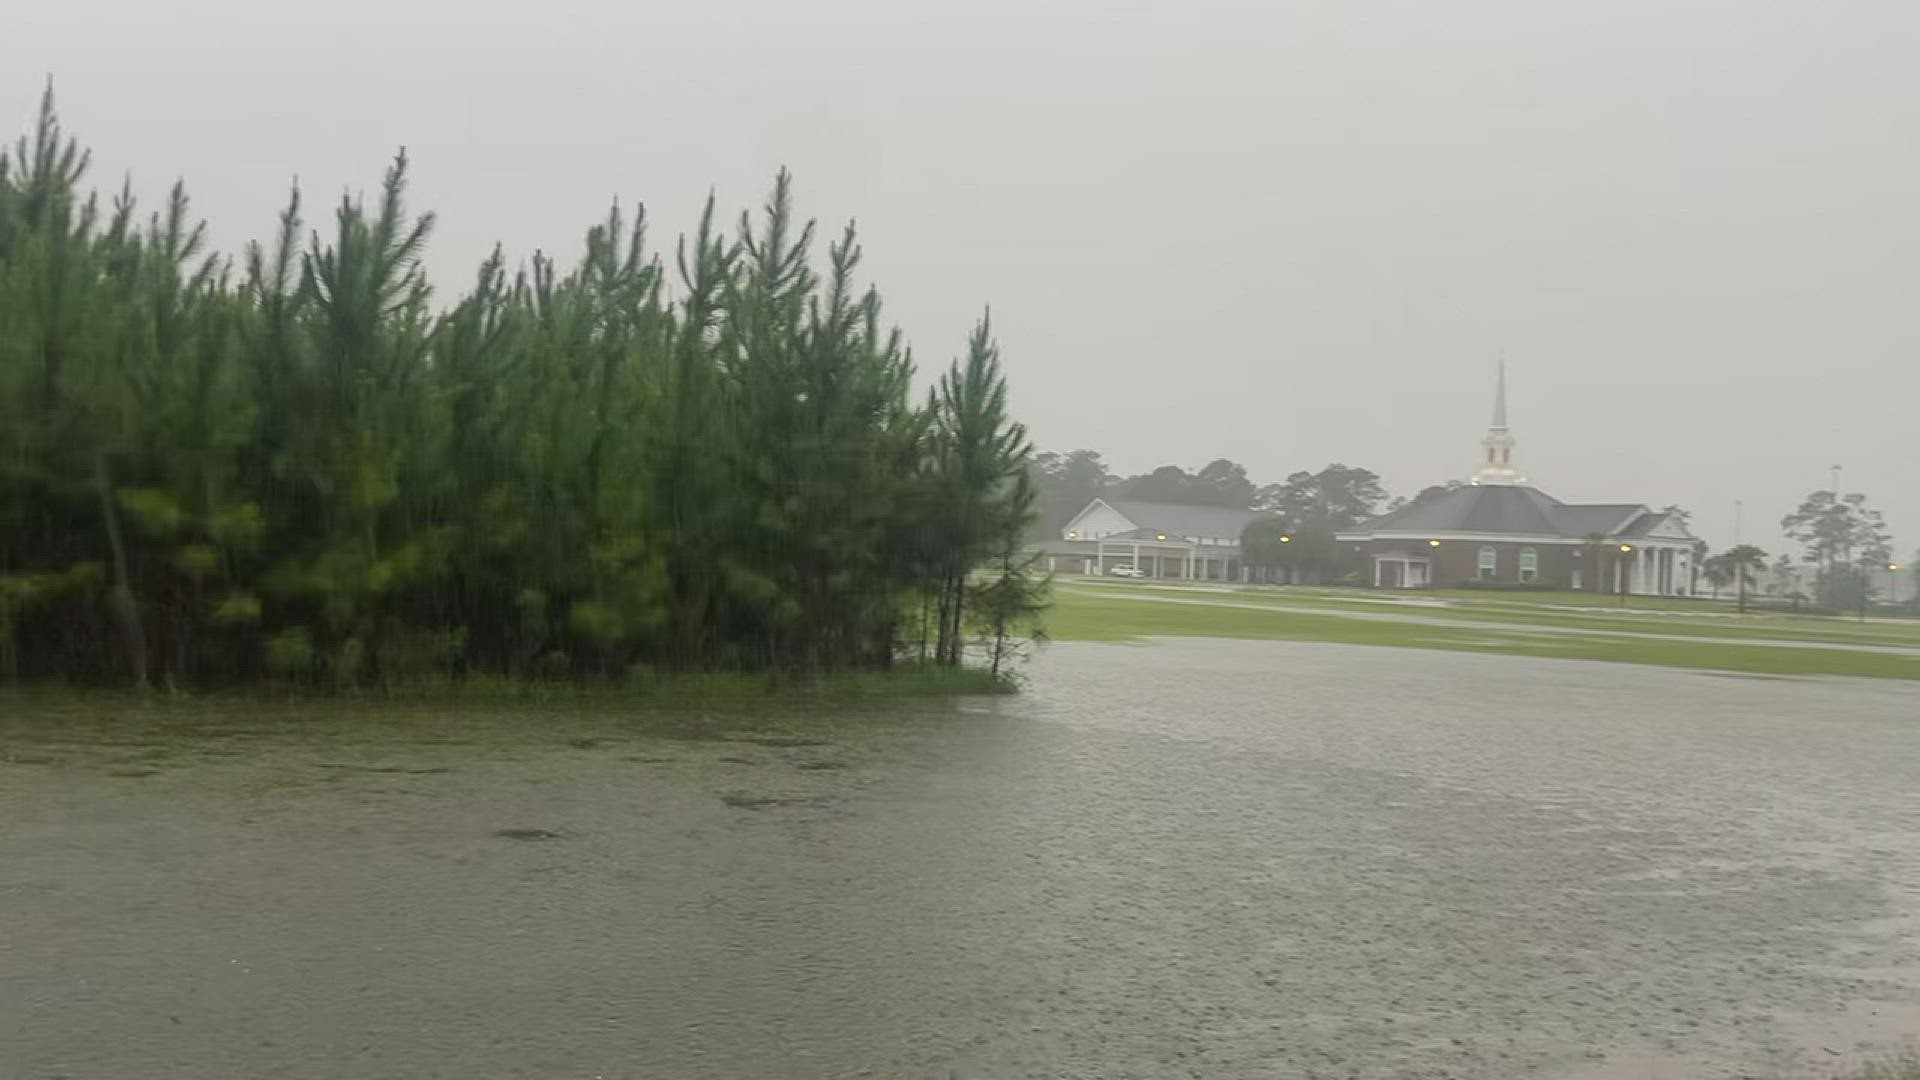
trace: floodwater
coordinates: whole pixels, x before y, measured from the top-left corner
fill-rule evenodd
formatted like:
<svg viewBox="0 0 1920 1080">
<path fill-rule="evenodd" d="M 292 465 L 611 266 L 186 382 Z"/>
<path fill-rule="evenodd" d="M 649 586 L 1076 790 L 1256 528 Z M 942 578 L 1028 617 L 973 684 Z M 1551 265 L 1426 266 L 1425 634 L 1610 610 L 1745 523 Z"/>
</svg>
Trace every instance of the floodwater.
<svg viewBox="0 0 1920 1080">
<path fill-rule="evenodd" d="M 1051 648 L 1020 698 L 876 703 L 834 712 L 654 713 L 595 707 L 156 706 L 105 719 L 0 698 L 0 1072 L 10 1078 L 936 1078 L 1653 1078 L 1828 1075 L 1860 1051 L 1920 1030 L 1920 692 L 1895 681 L 1774 680 L 1574 662 L 1312 644 L 1190 640 L 1135 646 L 1073 644 Z"/>
</svg>

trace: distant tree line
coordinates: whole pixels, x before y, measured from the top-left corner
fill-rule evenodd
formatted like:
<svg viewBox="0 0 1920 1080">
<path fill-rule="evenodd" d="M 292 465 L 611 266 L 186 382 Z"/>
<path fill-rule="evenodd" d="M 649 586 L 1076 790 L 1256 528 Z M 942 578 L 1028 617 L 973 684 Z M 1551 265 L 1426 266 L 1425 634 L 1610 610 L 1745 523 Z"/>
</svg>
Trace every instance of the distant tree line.
<svg viewBox="0 0 1920 1080">
<path fill-rule="evenodd" d="M 406 208 L 407 158 L 397 157 L 372 203 L 344 197 L 312 232 L 296 189 L 270 237 L 235 261 L 210 253 L 181 186 L 150 215 L 125 191 L 105 203 L 80 189 L 89 158 L 61 129 L 48 96 L 34 131 L 0 158 L 0 678 L 54 676 L 84 681 L 241 680 L 269 676 L 332 685 L 365 684 L 418 673 L 621 674 L 633 668 L 826 670 L 887 665 L 903 655 L 957 665 L 967 641 L 1006 633 L 1040 602 L 1018 550 L 1036 506 L 1024 429 L 1009 417 L 999 355 L 985 319 L 929 396 L 915 399 L 911 352 L 856 275 L 861 253 L 851 226 L 820 254 L 782 173 L 764 209 L 726 230 L 712 204 L 666 260 L 647 247 L 644 216 L 610 209 L 570 266 L 538 253 L 518 272 L 496 250 L 451 304 L 436 304 L 419 262 L 435 220 Z"/>
<path fill-rule="evenodd" d="M 1893 542 L 1881 512 L 1871 506 L 1866 494 L 1821 490 L 1809 493 L 1795 510 L 1781 519 L 1781 527 L 1786 538 L 1801 546 L 1801 561 L 1811 574 L 1812 597 L 1827 608 L 1864 608 L 1878 592 L 1883 582 L 1891 592 Z M 1798 571 L 1790 573 L 1790 580 L 1798 580 Z"/>
<path fill-rule="evenodd" d="M 1800 548 L 1799 557 L 1783 552 L 1768 563 L 1769 553 L 1753 544 L 1738 544 L 1714 554 L 1704 540 L 1695 542 L 1696 570 L 1714 596 L 1731 587 L 1742 611 L 1755 588 L 1800 607 L 1809 604 L 1825 610 L 1865 610 L 1879 596 L 1893 597 L 1896 574 L 1904 570 L 1895 560 L 1893 542 L 1880 511 L 1872 507 L 1866 494 L 1821 489 L 1810 493 L 1780 523 L 1785 538 Z M 1689 514 L 1671 505 L 1665 510 L 1686 520 Z M 1920 610 L 1920 592 L 1912 598 Z"/>
<path fill-rule="evenodd" d="M 1380 513 L 1405 505 L 1412 500 L 1390 498 L 1376 474 L 1367 469 L 1333 463 L 1317 471 L 1297 471 L 1279 482 L 1257 485 L 1244 466 L 1222 458 L 1190 471 L 1178 465 L 1165 465 L 1143 474 L 1122 478 L 1111 473 L 1097 451 L 1081 449 L 1065 453 L 1036 452 L 1029 466 L 1040 507 L 1031 535 L 1034 539 L 1057 538 L 1073 516 L 1098 497 L 1245 509 L 1259 513 L 1241 539 L 1245 564 L 1262 577 L 1316 582 L 1335 580 L 1358 569 L 1351 552 L 1335 543 L 1334 535 Z M 1414 496 L 1417 501 L 1459 485 L 1433 485 Z"/>
<path fill-rule="evenodd" d="M 1097 451 L 1082 449 L 1064 453 L 1034 453 L 1029 467 L 1039 506 L 1030 535 L 1033 539 L 1056 538 L 1072 517 L 1098 496 L 1234 508 L 1260 512 L 1241 537 L 1244 562 L 1261 579 L 1319 582 L 1336 581 L 1358 570 L 1351 552 L 1333 540 L 1336 534 L 1379 514 L 1434 498 L 1461 486 L 1460 480 L 1431 485 L 1408 497 L 1390 497 L 1373 471 L 1339 464 L 1291 474 L 1281 483 L 1254 484 L 1243 465 L 1221 458 L 1193 471 L 1171 464 L 1132 477 L 1112 474 Z M 1750 594 L 1768 577 L 1767 592 L 1833 609 L 1852 609 L 1893 588 L 1892 542 L 1881 515 L 1863 494 L 1816 490 L 1780 523 L 1787 538 L 1801 547 L 1800 559 L 1783 554 L 1769 565 L 1767 552 L 1752 544 L 1737 544 L 1716 554 L 1704 539 L 1694 542 L 1693 574 L 1716 596 L 1730 589 L 1744 611 Z M 1691 513 L 1671 504 L 1661 511 L 1689 525 Z M 1800 589 L 1803 569 L 1810 572 L 1809 593 Z M 1920 589 L 1913 602 L 1920 611 Z"/>
</svg>

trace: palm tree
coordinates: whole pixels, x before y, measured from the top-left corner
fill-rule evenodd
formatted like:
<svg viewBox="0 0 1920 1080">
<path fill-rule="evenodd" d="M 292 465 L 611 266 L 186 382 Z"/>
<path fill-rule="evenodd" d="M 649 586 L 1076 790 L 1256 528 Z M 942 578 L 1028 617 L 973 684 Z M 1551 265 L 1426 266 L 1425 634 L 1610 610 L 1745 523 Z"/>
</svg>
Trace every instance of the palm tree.
<svg viewBox="0 0 1920 1080">
<path fill-rule="evenodd" d="M 1773 590 L 1783 596 L 1796 591 L 1798 570 L 1791 555 L 1783 554 L 1776 558 L 1770 569 L 1775 579 Z"/>
<path fill-rule="evenodd" d="M 1700 562 L 1700 572 L 1712 589 L 1713 598 L 1717 600 L 1721 588 L 1731 583 L 1735 575 L 1725 554 L 1709 556 Z"/>
<path fill-rule="evenodd" d="M 1723 560 L 1724 570 L 1736 582 L 1738 591 L 1738 612 L 1745 614 L 1747 592 L 1756 575 L 1765 571 L 1767 553 L 1755 545 L 1741 544 L 1729 549 L 1716 558 Z"/>
</svg>

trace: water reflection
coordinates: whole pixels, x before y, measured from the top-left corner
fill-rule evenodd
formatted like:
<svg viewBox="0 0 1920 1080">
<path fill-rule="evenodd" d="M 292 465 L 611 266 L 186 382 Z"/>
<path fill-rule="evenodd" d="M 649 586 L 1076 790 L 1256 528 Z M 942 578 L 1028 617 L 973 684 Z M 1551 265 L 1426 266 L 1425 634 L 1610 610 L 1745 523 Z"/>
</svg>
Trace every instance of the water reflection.
<svg viewBox="0 0 1920 1080">
<path fill-rule="evenodd" d="M 0 1039 L 39 1075 L 779 1076 L 1557 1076 L 1653 1054 L 1729 1069 L 1786 1053 L 1799 1023 L 1850 1002 L 1913 996 L 1912 899 L 1920 882 L 1909 691 L 1879 683 L 1768 683 L 1626 667 L 1281 643 L 1184 641 L 1146 647 L 1072 645 L 1050 651 L 1023 698 L 671 714 L 623 708 L 229 708 L 92 718 L 17 707 L 3 723 Z"/>
</svg>

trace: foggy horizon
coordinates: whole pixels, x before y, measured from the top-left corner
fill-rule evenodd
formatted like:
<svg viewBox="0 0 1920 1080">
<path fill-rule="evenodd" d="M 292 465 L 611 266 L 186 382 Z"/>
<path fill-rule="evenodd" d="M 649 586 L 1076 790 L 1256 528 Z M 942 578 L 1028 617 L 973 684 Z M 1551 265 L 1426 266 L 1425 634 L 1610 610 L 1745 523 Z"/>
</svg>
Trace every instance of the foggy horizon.
<svg viewBox="0 0 1920 1080">
<path fill-rule="evenodd" d="M 67 128 L 95 153 L 88 184 L 110 193 L 128 173 L 146 208 L 180 177 L 221 253 L 268 235 L 297 175 L 309 227 L 323 221 L 343 191 L 371 192 L 397 146 L 410 150 L 413 209 L 439 215 L 427 262 L 440 301 L 461 290 L 497 241 L 513 266 L 542 249 L 569 265 L 611 200 L 647 206 L 652 247 L 669 255 L 711 189 L 724 222 L 761 203 L 780 166 L 795 172 L 799 210 L 829 233 L 857 218 L 872 281 L 915 347 L 922 379 L 963 349 L 968 325 L 991 304 L 1018 416 L 1045 450 L 1095 449 L 1118 474 L 1232 458 L 1262 484 L 1333 462 L 1373 468 L 1395 495 L 1470 475 L 1504 354 L 1518 464 L 1542 490 L 1567 501 L 1679 503 L 1716 548 L 1733 542 L 1734 501 L 1744 502 L 1743 540 L 1781 554 L 1779 519 L 1842 464 L 1843 484 L 1884 511 L 1903 563 L 1920 540 L 1909 417 L 1920 394 L 1908 248 L 1920 178 L 1920 76 L 1908 65 L 1920 11 L 1881 2 L 1835 10 L 1809 3 L 1628 3 L 1594 11 L 1497 3 L 1341 5 L 1016 5 L 684 3 L 637 11 L 569 1 L 513 11 L 438 3 L 354 5 L 320 25 L 289 4 L 66 5 L 27 0 L 0 48 L 8 138 L 27 131 L 48 77 Z"/>
</svg>

